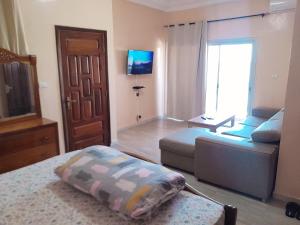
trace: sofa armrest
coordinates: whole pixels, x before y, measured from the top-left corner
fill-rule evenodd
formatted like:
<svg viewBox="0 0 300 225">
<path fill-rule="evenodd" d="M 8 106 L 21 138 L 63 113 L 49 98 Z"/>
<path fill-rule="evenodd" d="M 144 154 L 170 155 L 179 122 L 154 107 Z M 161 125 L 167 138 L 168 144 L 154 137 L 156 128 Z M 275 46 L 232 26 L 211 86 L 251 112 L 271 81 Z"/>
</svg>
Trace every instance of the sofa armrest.
<svg viewBox="0 0 300 225">
<path fill-rule="evenodd" d="M 277 108 L 260 107 L 257 107 L 252 109 L 252 116 L 263 118 L 269 119 L 270 118 L 274 115 L 279 111 L 281 110 Z"/>
</svg>

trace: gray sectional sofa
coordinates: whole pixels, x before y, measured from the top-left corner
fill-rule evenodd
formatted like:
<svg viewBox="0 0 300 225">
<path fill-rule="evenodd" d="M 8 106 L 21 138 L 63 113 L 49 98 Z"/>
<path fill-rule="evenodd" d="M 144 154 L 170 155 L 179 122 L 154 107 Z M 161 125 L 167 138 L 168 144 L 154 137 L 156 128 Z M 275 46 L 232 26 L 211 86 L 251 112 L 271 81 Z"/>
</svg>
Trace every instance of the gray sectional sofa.
<svg viewBox="0 0 300 225">
<path fill-rule="evenodd" d="M 266 201 L 271 195 L 273 191 L 276 173 L 279 146 L 284 109 L 278 110 L 263 108 L 257 108 L 252 111 L 252 115 L 245 120 L 240 122 L 233 128 L 222 133 L 215 133 L 203 128 L 190 128 L 184 129 L 160 140 L 161 160 L 163 164 L 190 172 L 194 173 L 198 179 L 259 198 Z"/>
</svg>

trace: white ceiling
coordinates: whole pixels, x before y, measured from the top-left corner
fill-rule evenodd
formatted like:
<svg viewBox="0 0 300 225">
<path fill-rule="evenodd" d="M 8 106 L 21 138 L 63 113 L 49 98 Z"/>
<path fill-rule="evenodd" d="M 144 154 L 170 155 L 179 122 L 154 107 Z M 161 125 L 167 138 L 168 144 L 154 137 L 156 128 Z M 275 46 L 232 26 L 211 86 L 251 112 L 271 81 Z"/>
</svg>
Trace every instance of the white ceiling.
<svg viewBox="0 0 300 225">
<path fill-rule="evenodd" d="M 209 5 L 222 3 L 227 2 L 240 1 L 244 1 L 242 0 L 128 0 L 135 3 L 140 4 L 153 8 L 158 9 L 169 12 L 170 11 L 176 11 L 194 8 Z"/>
</svg>

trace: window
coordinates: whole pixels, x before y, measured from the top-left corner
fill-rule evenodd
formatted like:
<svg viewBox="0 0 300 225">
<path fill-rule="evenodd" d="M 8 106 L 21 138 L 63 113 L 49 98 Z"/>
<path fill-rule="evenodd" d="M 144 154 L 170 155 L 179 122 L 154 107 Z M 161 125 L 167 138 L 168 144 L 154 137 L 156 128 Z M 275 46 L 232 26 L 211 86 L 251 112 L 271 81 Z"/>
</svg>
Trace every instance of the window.
<svg viewBox="0 0 300 225">
<path fill-rule="evenodd" d="M 207 79 L 206 108 L 206 114 L 223 113 L 231 113 L 235 114 L 237 118 L 243 118 L 247 115 L 251 108 L 251 96 L 253 75 L 252 77 L 254 58 L 254 41 L 246 41 L 230 40 L 232 41 L 210 43 L 208 47 L 208 56 Z"/>
</svg>

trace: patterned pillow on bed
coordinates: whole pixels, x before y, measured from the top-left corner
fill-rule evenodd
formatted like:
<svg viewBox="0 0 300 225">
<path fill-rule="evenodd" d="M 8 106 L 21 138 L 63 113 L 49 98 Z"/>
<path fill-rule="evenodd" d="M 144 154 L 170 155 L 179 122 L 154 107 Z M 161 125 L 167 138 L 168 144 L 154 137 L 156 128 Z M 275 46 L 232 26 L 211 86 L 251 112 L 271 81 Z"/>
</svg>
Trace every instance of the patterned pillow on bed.
<svg viewBox="0 0 300 225">
<path fill-rule="evenodd" d="M 96 199 L 105 204 L 111 209 L 127 219 L 149 219 L 157 210 L 160 205 L 175 196 L 178 192 L 184 188 L 185 184 L 185 179 L 181 174 L 174 172 L 162 166 L 151 163 L 132 157 L 121 152 L 105 146 L 92 146 L 83 150 L 61 166 L 55 169 L 55 173 L 66 182 L 78 189 L 95 197 Z"/>
</svg>

